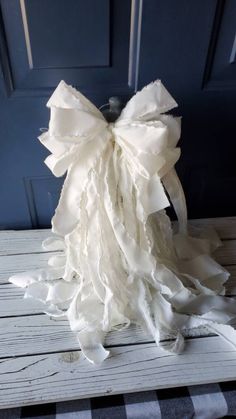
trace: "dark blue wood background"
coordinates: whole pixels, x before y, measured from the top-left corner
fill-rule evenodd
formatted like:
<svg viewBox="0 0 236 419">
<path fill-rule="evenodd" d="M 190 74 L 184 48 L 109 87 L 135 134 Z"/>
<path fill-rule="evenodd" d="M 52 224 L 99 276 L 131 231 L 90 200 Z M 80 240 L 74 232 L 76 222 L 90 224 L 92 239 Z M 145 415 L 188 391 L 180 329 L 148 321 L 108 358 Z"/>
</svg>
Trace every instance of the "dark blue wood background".
<svg viewBox="0 0 236 419">
<path fill-rule="evenodd" d="M 37 139 L 40 127 L 48 127 L 49 112 L 45 105 L 51 93 L 61 79 L 75 86 L 99 106 L 105 103 L 110 96 L 119 95 L 125 101 L 138 89 L 159 77 L 180 105 L 176 113 L 183 116 L 183 130 L 181 143 L 182 157 L 177 167 L 186 192 L 190 217 L 207 217 L 235 215 L 236 211 L 235 187 L 236 183 L 235 147 L 236 137 L 236 62 L 236 0 L 230 0 L 67 0 L 0 0 L 0 38 L 1 68 L 0 91 L 0 228 L 29 228 L 50 226 L 50 221 L 57 203 L 63 179 L 57 179 L 52 176 L 43 161 L 48 153 Z"/>
</svg>

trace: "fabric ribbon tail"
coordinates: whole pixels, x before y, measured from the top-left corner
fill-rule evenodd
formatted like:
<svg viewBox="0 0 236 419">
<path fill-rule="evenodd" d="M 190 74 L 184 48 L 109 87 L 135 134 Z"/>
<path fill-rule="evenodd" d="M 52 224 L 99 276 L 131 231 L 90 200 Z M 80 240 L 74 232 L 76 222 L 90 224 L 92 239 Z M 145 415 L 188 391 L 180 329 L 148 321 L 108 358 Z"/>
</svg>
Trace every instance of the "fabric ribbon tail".
<svg viewBox="0 0 236 419">
<path fill-rule="evenodd" d="M 231 344 L 235 349 L 236 347 L 236 331 L 231 325 L 212 323 L 211 323 L 207 325 L 208 330 L 219 335 L 220 336 L 226 341 Z"/>
<path fill-rule="evenodd" d="M 167 192 L 174 207 L 175 212 L 177 216 L 179 225 L 179 233 L 186 235 L 187 233 L 187 210 L 185 197 L 184 192 L 182 186 L 175 169 L 173 168 L 162 178 L 162 182 Z"/>
<path fill-rule="evenodd" d="M 110 352 L 104 348 L 103 343 L 105 335 L 105 333 L 101 331 L 80 331 L 78 334 L 78 338 L 81 350 L 83 354 L 89 362 L 93 363 L 91 364 L 99 365 L 109 356 Z"/>
<path fill-rule="evenodd" d="M 184 349 L 185 344 L 185 340 L 183 336 L 180 332 L 177 332 L 177 333 L 174 340 L 170 340 L 162 342 L 161 341 L 160 348 L 164 350 L 170 352 L 174 354 L 178 354 L 182 352 Z"/>
</svg>

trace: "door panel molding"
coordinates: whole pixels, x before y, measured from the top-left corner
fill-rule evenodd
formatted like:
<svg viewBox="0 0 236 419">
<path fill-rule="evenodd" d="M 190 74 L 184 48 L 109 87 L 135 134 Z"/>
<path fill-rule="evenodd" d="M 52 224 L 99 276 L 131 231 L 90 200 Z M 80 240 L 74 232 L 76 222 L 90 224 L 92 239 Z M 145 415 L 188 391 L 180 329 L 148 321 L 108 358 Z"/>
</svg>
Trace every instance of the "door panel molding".
<svg viewBox="0 0 236 419">
<path fill-rule="evenodd" d="M 30 39 L 28 24 L 26 9 L 25 4 L 25 0 L 20 0 L 20 4 L 22 19 L 22 23 L 24 31 L 26 48 L 27 52 L 28 59 L 29 69 L 33 69 L 33 64 L 32 51 Z"/>
<path fill-rule="evenodd" d="M 57 206 L 60 195 L 63 182 L 65 178 L 55 178 L 51 175 L 45 176 L 24 177 L 24 183 L 31 223 L 32 228 L 43 228 L 50 227 L 52 217 Z"/>
<path fill-rule="evenodd" d="M 210 40 L 203 80 L 203 90 L 212 90 L 216 91 L 236 89 L 236 69 L 235 65 L 236 45 L 235 20 L 236 12 L 236 2 L 233 0 L 217 0 L 216 5 L 215 16 Z"/>
<path fill-rule="evenodd" d="M 130 0 L 123 2 L 116 0 L 98 0 L 94 2 L 95 8 L 90 7 L 90 23 L 99 21 L 95 35 L 93 35 L 87 31 L 86 22 L 82 25 L 84 18 L 83 13 L 87 13 L 88 6 L 81 0 L 72 1 L 68 11 L 68 0 L 52 0 L 44 4 L 47 0 L 42 0 L 38 3 L 33 0 L 0 0 L 3 28 L 0 41 L 3 50 L 1 62 L 4 75 L 6 91 L 11 97 L 44 96 L 49 96 L 61 79 L 75 86 L 98 103 L 115 94 L 126 96 L 131 96 L 137 87 L 139 64 L 139 50 L 141 35 L 142 7 L 142 0 Z M 57 21 L 54 30 L 50 32 L 55 6 L 62 8 L 67 8 L 67 13 L 74 35 L 72 43 L 70 33 L 67 39 L 61 39 L 60 46 L 56 45 L 57 34 L 59 35 L 62 18 L 62 13 L 58 13 Z M 81 25 L 76 23 L 79 18 Z M 72 49 L 68 50 L 71 42 Z"/>
</svg>

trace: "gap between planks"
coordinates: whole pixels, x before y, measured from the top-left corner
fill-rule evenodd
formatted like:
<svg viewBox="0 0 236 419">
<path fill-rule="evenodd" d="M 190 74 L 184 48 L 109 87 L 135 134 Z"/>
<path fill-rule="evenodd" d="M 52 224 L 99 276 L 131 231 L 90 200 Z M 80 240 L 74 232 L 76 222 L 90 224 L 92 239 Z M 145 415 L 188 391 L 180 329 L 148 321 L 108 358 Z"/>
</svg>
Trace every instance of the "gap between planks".
<svg viewBox="0 0 236 419">
<path fill-rule="evenodd" d="M 44 314 L 43 315 L 23 317 L 4 318 L 0 319 L 0 333 L 1 337 L 0 358 L 25 356 L 42 353 L 48 353 L 64 351 L 79 350 L 79 344 L 75 333 L 71 331 L 67 319 L 61 320 L 52 319 Z M 105 346 L 109 348 L 134 344 L 149 343 L 154 342 L 153 337 L 145 332 L 138 326 L 132 324 L 130 327 L 119 331 L 113 331 L 108 333 L 105 342 Z M 212 335 L 206 328 L 202 327 L 185 333 L 185 337 L 189 338 L 193 337 L 197 338 Z M 164 341 L 169 340 L 173 340 L 173 336 L 168 338 L 166 335 Z"/>
<path fill-rule="evenodd" d="M 0 356 L 5 356 L 9 348 L 11 356 L 18 356 L 23 354 L 34 353 L 38 351 L 40 346 L 44 352 L 50 351 L 50 345 L 57 346 L 58 350 L 63 350 L 69 347 L 76 349 L 78 345 L 73 333 L 70 331 L 68 323 L 61 323 L 59 329 L 55 329 L 59 324 L 43 315 L 44 305 L 29 298 L 26 302 L 23 298 L 24 290 L 18 288 L 11 284 L 7 283 L 1 285 L 0 292 L 0 331 L 2 338 L 2 347 L 0 350 Z M 18 255 L 1 256 L 0 279 L 4 280 L 7 277 L 15 273 L 47 266 L 48 257 L 55 253 L 45 253 L 29 255 L 22 254 Z M 108 345 L 121 343 L 125 344 L 145 342 L 151 338 L 146 336 L 137 327 L 121 333 L 108 335 Z M 231 261 L 233 252 L 232 241 L 225 242 L 226 248 L 221 248 L 218 252 L 217 258 L 220 263 Z M 234 295 L 236 292 L 236 265 L 225 266 L 231 272 L 231 277 L 227 284 L 227 295 Z M 199 334 L 209 335 L 202 329 Z M 16 336 L 16 339 L 11 339 L 11 334 Z M 17 344 L 17 349 L 14 354 L 14 348 Z M 4 330 L 9 330 L 5 336 Z M 231 247 L 226 247 L 228 242 Z M 24 335 L 23 341 L 20 337 Z"/>
<path fill-rule="evenodd" d="M 0 318 L 41 314 L 44 310 L 45 306 L 41 302 L 31 299 L 26 300 L 23 298 L 24 294 L 24 289 L 17 287 L 12 284 L 8 283 L 0 284 Z M 226 296 L 232 296 L 236 295 L 236 265 L 231 266 L 224 266 L 231 274 L 230 278 L 226 283 Z"/>
<path fill-rule="evenodd" d="M 49 353 L 53 350 L 58 351 L 70 349 L 74 350 L 78 349 L 78 342 L 75 335 L 70 329 L 67 319 L 52 319 L 42 313 L 43 309 L 43 305 L 39 302 L 29 299 L 26 302 L 23 298 L 24 290 L 15 287 L 8 283 L 7 286 L 2 285 L 1 288 L 7 288 L 5 295 L 0 294 L 3 297 L 0 305 L 0 330 L 1 338 L 0 357 L 13 356 L 20 356 L 37 353 L 41 351 L 41 353 Z M 142 332 L 141 328 L 133 325 L 131 327 L 118 332 L 112 332 L 107 335 L 106 345 L 110 346 L 119 345 L 139 344 L 152 341 L 151 337 Z M 209 336 L 209 333 L 204 327 L 194 332 L 195 335 L 202 336 Z M 189 332 L 186 336 L 193 336 L 193 332 Z M 10 299 L 15 295 L 15 300 Z"/>
<path fill-rule="evenodd" d="M 7 283 L 10 276 L 20 272 L 28 271 L 46 267 L 48 259 L 52 256 L 59 253 L 57 252 L 45 252 L 43 253 L 24 254 L 10 255 L 4 255 L 0 256 L 0 283 Z M 225 240 L 222 246 L 216 250 L 213 256 L 221 265 L 236 265 L 236 239 L 234 240 Z"/>
<path fill-rule="evenodd" d="M 31 253 L 38 253 L 44 252 L 41 245 L 42 241 L 48 237 L 53 235 L 50 229 L 42 229 L 40 230 L 10 230 L 0 231 L 0 255 L 16 254 Z M 192 225 L 196 227 L 211 227 L 215 228 L 221 239 L 236 239 L 236 217 L 221 217 L 217 218 L 204 219 L 192 220 L 189 221 L 190 226 Z M 173 222 L 174 226 L 176 226 L 176 222 Z"/>
<path fill-rule="evenodd" d="M 57 324 L 59 329 L 55 330 L 56 322 L 44 315 L 36 315 L 40 308 L 35 309 L 34 301 L 30 310 L 35 312 L 33 316 L 18 317 L 5 319 L 0 319 L 0 331 L 8 330 L 8 336 L 3 334 L 2 347 L 0 351 L 0 356 L 9 355 L 0 360 L 1 393 L 0 394 L 1 408 L 77 398 L 146 390 L 150 389 L 230 380 L 235 378 L 236 356 L 235 350 L 218 337 L 196 337 L 187 341 L 187 351 L 180 355 L 166 355 L 153 343 L 149 342 L 150 337 L 144 335 L 140 328 L 133 327 L 119 333 L 115 332 L 108 335 L 107 345 L 111 347 L 114 357 L 107 360 L 103 366 L 97 367 L 91 366 L 84 359 L 80 351 L 76 350 L 78 346 L 75 335 L 70 331 L 67 321 Z M 49 254 L 37 250 L 43 239 L 49 236 L 50 230 L 34 232 L 33 244 L 34 254 L 23 255 L 19 254 L 13 258 L 8 256 L 7 268 L 1 277 L 15 273 L 20 264 L 20 271 L 38 268 L 40 264 L 45 267 Z M 213 225 L 218 231 L 222 230 L 221 238 L 231 239 L 224 242 L 224 248 L 219 249 L 215 255 L 221 264 L 229 263 L 233 266 L 235 247 L 236 216 L 226 219 L 194 220 L 195 225 Z M 26 301 L 22 299 L 24 291 L 17 288 L 8 283 L 0 287 L 1 291 L 2 304 L 5 300 L 5 308 L 12 312 L 13 306 L 16 311 L 16 315 L 23 314 L 24 308 L 30 304 L 30 300 Z M 16 241 L 16 235 L 20 236 L 23 232 L 10 232 L 7 239 L 9 245 L 9 236 L 12 235 L 11 246 L 13 242 L 22 248 L 22 238 Z M 32 249 L 32 243 L 27 242 L 32 231 L 23 234 L 25 242 Z M 235 286 L 236 275 L 234 274 L 230 294 Z M 136 375 L 137 371 L 147 371 L 147 374 Z M 235 271 L 236 267 L 229 265 L 229 269 Z M 54 344 L 56 349 L 54 353 L 50 353 Z M 11 266 L 14 258 L 17 266 Z M 41 368 L 35 371 L 35 367 L 40 364 Z M 1 256 L 1 262 L 7 259 Z M 131 352 L 133 359 L 128 359 Z M 26 259 L 30 262 L 25 266 Z M 18 312 L 14 306 L 18 305 Z M 7 364 L 7 371 L 3 370 Z M 53 377 L 58 377 L 55 382 Z M 55 369 L 51 371 L 54 364 Z M 20 299 L 22 303 L 20 308 Z"/>
<path fill-rule="evenodd" d="M 26 357 L 0 359 L 1 371 L 1 383 L 0 402 L 1 408 L 21 406 L 39 403 L 45 403 L 115 394 L 166 388 L 231 380 L 235 379 L 236 363 L 236 351 L 228 344 L 224 342 L 218 337 L 200 339 L 191 339 L 186 342 L 186 351 L 178 355 L 170 354 L 157 347 L 154 343 L 112 348 L 112 357 L 108 358 L 102 366 L 94 366 L 88 363 L 80 352 L 34 355 Z"/>
</svg>

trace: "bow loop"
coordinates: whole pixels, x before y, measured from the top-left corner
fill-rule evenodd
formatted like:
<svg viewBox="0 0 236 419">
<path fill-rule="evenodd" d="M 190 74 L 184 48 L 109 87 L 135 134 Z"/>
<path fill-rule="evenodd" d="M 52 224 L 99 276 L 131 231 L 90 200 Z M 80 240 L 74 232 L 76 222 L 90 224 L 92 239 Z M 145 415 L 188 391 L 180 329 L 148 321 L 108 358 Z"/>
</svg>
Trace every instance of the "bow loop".
<svg viewBox="0 0 236 419">
<path fill-rule="evenodd" d="M 50 98 L 47 103 L 47 107 L 51 108 L 53 107 L 65 109 L 76 109 L 85 111 L 92 114 L 97 118 L 104 119 L 102 114 L 95 105 L 94 105 L 81 93 L 72 87 L 73 86 L 68 85 L 62 80 L 57 87 Z"/>
<path fill-rule="evenodd" d="M 156 81 L 146 86 L 140 91 L 135 94 L 129 101 L 125 107 L 122 111 L 118 121 L 125 120 L 137 120 L 146 121 L 158 119 L 159 115 L 172 109 L 178 106 L 176 102 L 163 85 L 160 80 L 156 80 Z"/>
<path fill-rule="evenodd" d="M 156 172 L 160 178 L 170 169 L 171 169 L 180 157 L 180 149 L 173 146 L 179 141 L 174 130 L 170 131 L 169 128 L 170 123 L 174 124 L 170 117 L 168 120 L 168 125 L 158 119 L 157 121 L 141 122 L 137 121 L 125 124 L 116 123 L 113 132 L 116 140 L 122 149 L 124 156 L 135 171 L 145 178 L 151 178 Z"/>
<path fill-rule="evenodd" d="M 61 81 L 49 100 L 47 104 L 51 111 L 49 130 L 38 138 L 42 143 L 52 154 L 46 158 L 45 162 L 55 176 L 62 176 L 68 169 L 75 159 L 79 157 L 83 149 L 87 142 L 93 139 L 103 131 L 108 125 L 101 112 L 86 98 L 82 94 L 66 84 L 64 81 Z"/>
<path fill-rule="evenodd" d="M 139 219 L 146 219 L 149 214 L 162 209 L 169 205 L 161 180 L 171 171 L 180 156 L 180 149 L 176 146 L 180 136 L 180 118 L 162 114 L 178 105 L 159 80 L 145 87 L 133 96 L 126 105 L 117 121 L 113 124 L 108 124 L 99 110 L 90 101 L 74 88 L 61 81 L 46 105 L 51 109 L 51 115 L 48 132 L 42 134 L 39 138 L 43 144 L 52 154 L 46 158 L 45 162 L 55 176 L 61 176 L 68 170 L 67 179 L 64 186 L 56 213 L 53 219 L 53 227 L 55 231 L 65 234 L 75 225 L 78 216 L 77 206 L 80 201 L 90 171 L 94 166 L 113 138 L 120 149 L 122 156 L 126 162 L 131 177 L 136 189 L 140 204 L 137 208 Z M 76 179 L 80 179 L 80 185 L 76 190 L 76 204 L 68 206 L 67 213 L 71 215 L 71 220 L 66 223 L 61 218 L 63 202 L 69 202 L 68 196 L 75 194 L 71 190 Z"/>
</svg>

